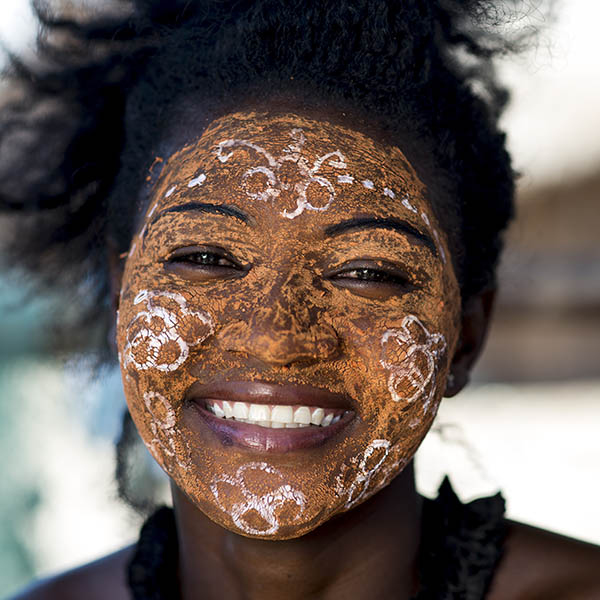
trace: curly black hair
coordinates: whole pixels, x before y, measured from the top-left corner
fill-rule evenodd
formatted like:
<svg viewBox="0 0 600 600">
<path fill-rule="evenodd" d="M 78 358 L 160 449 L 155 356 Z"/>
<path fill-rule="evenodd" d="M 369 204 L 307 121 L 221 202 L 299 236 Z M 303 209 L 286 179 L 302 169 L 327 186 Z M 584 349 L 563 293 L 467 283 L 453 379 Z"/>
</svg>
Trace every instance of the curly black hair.
<svg viewBox="0 0 600 600">
<path fill-rule="evenodd" d="M 122 10 L 78 18 L 53 15 L 47 5 L 33 4 L 42 25 L 36 60 L 11 55 L 4 77 L 0 117 L 0 213 L 6 213 L 4 258 L 7 265 L 19 264 L 45 287 L 77 292 L 77 302 L 66 303 L 61 323 L 69 348 L 99 349 L 105 342 L 110 310 L 106 244 L 110 241 L 119 253 L 127 250 L 154 158 L 175 150 L 168 145 L 169 128 L 181 118 L 181 106 L 188 102 L 214 107 L 229 107 L 250 94 L 290 91 L 355 108 L 392 135 L 419 141 L 446 183 L 455 217 L 449 234 L 464 299 L 492 284 L 501 246 L 501 234 L 513 214 L 514 175 L 498 120 L 508 96 L 494 76 L 493 59 L 511 45 L 497 32 L 518 3 L 459 0 L 304 0 L 300 3 L 286 0 L 130 0 Z"/>
</svg>

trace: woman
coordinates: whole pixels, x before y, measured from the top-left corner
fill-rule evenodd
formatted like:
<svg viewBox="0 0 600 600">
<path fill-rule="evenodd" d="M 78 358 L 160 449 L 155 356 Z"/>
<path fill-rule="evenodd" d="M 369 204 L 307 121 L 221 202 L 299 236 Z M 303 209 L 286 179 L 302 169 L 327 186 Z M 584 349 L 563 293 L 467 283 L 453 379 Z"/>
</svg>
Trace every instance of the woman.
<svg viewBox="0 0 600 600">
<path fill-rule="evenodd" d="M 205 2 L 180 4 L 138 1 L 132 17 L 96 20 L 84 25 L 42 16 L 51 33 L 41 47 L 49 62 L 32 68 L 14 58 L 12 84 L 24 92 L 3 111 L 3 151 L 11 140 L 13 150 L 2 166 L 2 205 L 30 212 L 30 237 L 21 223 L 12 254 L 47 281 L 63 283 L 85 272 L 93 283 L 71 300 L 79 317 L 87 319 L 85 342 L 90 345 L 89 311 L 111 318 L 129 411 L 145 444 L 171 480 L 174 510 L 162 509 L 147 521 L 137 545 L 24 591 L 20 598 L 353 598 L 600 598 L 599 549 L 505 520 L 501 496 L 462 506 L 446 482 L 437 501 L 424 501 L 415 491 L 412 457 L 430 427 L 441 398 L 459 393 L 482 346 L 494 296 L 494 271 L 501 245 L 500 236 L 512 213 L 513 175 L 497 121 L 506 96 L 493 79 L 490 58 L 505 45 L 474 27 L 489 3 L 411 2 Z"/>
</svg>

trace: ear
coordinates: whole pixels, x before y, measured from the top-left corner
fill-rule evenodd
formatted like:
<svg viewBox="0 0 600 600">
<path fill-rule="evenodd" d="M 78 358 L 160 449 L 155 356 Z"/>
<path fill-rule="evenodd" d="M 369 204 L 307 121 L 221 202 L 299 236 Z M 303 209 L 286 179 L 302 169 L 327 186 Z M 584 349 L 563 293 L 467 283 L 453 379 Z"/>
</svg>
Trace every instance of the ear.
<svg viewBox="0 0 600 600">
<path fill-rule="evenodd" d="M 116 342 L 116 324 L 124 266 L 126 255 L 118 254 L 118 247 L 115 241 L 111 238 L 107 238 L 106 245 L 109 282 L 109 291 L 111 303 L 111 322 L 108 334 L 108 341 L 111 349 L 116 356 L 117 351 Z"/>
<path fill-rule="evenodd" d="M 466 301 L 463 307 L 461 323 L 461 334 L 452 360 L 446 385 L 445 396 L 451 397 L 457 394 L 465 387 L 469 380 L 471 370 L 481 351 L 485 341 L 496 296 L 496 288 L 488 288 L 473 296 Z"/>
</svg>

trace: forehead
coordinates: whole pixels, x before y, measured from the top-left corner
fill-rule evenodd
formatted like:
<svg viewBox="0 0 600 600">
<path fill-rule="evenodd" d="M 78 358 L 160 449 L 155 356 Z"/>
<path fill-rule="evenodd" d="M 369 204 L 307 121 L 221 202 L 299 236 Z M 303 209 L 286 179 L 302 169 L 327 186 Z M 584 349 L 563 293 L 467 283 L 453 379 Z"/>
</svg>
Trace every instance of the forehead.
<svg viewBox="0 0 600 600">
<path fill-rule="evenodd" d="M 213 122 L 196 143 L 185 146 L 168 160 L 154 195 L 163 208 L 206 196 L 219 203 L 242 203 L 252 212 L 271 208 L 279 211 L 283 217 L 292 220 L 304 213 L 322 214 L 326 212 L 332 214 L 368 208 L 370 213 L 393 214 L 404 201 L 404 209 L 416 214 L 424 208 L 426 189 L 407 159 L 397 147 L 386 146 L 361 133 L 330 122 L 289 114 L 275 116 L 256 112 L 230 114 Z"/>
</svg>

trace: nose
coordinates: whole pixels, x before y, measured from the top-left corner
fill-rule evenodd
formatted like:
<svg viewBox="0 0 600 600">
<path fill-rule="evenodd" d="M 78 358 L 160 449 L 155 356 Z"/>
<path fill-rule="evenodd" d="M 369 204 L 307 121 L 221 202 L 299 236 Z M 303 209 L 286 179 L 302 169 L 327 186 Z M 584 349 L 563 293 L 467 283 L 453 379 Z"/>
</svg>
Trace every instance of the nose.
<svg viewBox="0 0 600 600">
<path fill-rule="evenodd" d="M 309 283 L 300 281 L 300 277 L 292 275 L 256 299 L 256 303 L 246 320 L 233 323 L 223 328 L 219 337 L 222 348 L 232 352 L 242 352 L 271 365 L 285 366 L 297 363 L 312 363 L 335 358 L 339 352 L 340 342 L 338 335 L 332 326 L 326 322 L 324 309 L 315 304 L 313 295 L 316 291 Z"/>
</svg>

